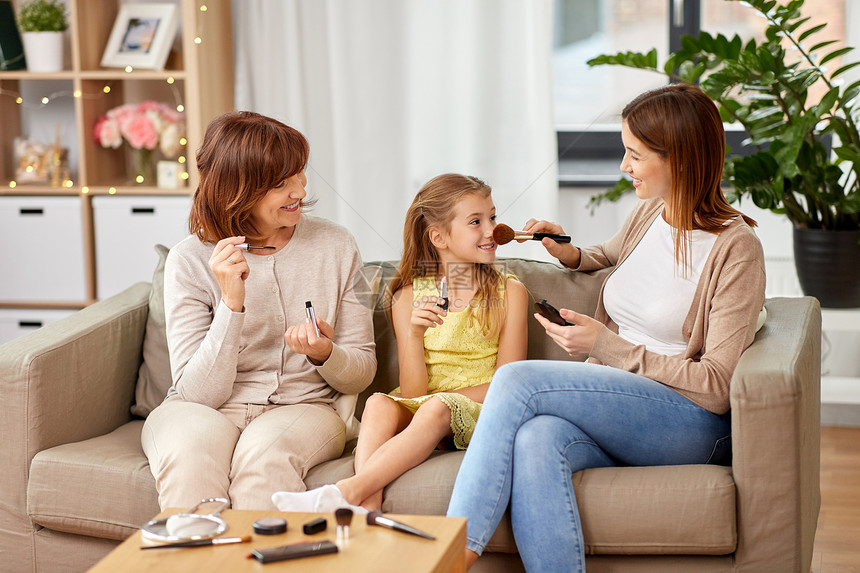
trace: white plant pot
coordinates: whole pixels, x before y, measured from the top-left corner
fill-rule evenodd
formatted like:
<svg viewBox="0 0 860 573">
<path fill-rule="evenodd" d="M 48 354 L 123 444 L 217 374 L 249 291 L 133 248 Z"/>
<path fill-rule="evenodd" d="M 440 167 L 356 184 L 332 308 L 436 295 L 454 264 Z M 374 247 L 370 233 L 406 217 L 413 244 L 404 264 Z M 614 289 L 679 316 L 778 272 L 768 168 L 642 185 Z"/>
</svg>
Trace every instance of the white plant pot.
<svg viewBox="0 0 860 573">
<path fill-rule="evenodd" d="M 63 48 L 64 32 L 24 32 L 22 34 L 27 70 L 31 72 L 57 72 L 63 70 Z"/>
</svg>

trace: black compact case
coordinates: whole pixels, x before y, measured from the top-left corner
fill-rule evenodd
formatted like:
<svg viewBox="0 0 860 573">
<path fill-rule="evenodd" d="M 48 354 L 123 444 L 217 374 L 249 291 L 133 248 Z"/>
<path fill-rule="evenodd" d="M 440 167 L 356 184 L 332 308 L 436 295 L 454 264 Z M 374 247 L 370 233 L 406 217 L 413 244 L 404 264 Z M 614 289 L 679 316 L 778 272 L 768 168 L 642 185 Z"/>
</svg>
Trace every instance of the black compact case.
<svg viewBox="0 0 860 573">
<path fill-rule="evenodd" d="M 318 518 L 304 524 L 303 529 L 304 534 L 308 535 L 312 535 L 324 531 L 327 527 L 327 520 L 324 518 Z"/>
<path fill-rule="evenodd" d="M 573 326 L 574 324 L 567 321 L 562 317 L 559 311 L 544 299 L 539 300 L 533 304 L 537 313 L 554 323 L 563 326 Z"/>
<path fill-rule="evenodd" d="M 287 531 L 287 521 L 281 518 L 271 517 L 261 518 L 254 522 L 253 527 L 254 532 L 261 535 L 276 535 L 284 533 Z"/>
</svg>

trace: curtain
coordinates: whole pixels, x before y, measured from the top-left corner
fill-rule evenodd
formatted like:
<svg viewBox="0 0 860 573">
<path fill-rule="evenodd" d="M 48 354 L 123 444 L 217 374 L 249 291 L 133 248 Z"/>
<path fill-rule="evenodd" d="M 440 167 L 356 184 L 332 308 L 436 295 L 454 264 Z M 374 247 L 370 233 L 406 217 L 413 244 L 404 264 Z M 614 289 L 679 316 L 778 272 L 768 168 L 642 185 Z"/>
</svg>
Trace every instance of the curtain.
<svg viewBox="0 0 860 573">
<path fill-rule="evenodd" d="M 403 222 L 406 210 L 421 185 L 437 174 L 455 172 L 478 176 L 492 186 L 498 221 L 518 228 L 530 217 L 557 220 L 557 175 L 555 131 L 552 118 L 551 59 L 552 0 L 233 0 L 236 108 L 252 110 L 278 119 L 302 131 L 310 140 L 311 154 L 308 170 L 308 193 L 319 200 L 312 213 L 338 222 L 354 233 L 365 260 L 396 259 L 401 255 Z M 525 256 L 547 259 L 545 251 L 536 243 L 514 244 L 499 248 L 498 256 Z"/>
</svg>

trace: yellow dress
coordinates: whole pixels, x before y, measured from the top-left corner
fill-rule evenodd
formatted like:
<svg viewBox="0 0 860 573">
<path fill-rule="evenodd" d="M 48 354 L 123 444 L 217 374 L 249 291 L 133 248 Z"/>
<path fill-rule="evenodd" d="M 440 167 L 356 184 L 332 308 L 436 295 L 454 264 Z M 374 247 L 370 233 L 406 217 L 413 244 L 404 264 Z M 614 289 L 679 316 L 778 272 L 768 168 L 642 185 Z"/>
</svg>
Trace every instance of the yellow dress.
<svg viewBox="0 0 860 573">
<path fill-rule="evenodd" d="M 490 383 L 495 370 L 498 348 L 498 335 L 491 339 L 485 338 L 471 317 L 472 312 L 468 309 L 460 312 L 449 312 L 441 325 L 426 330 L 424 337 L 424 356 L 428 374 L 428 394 L 413 399 L 388 395 L 414 413 L 421 405 L 434 396 L 438 396 L 451 410 L 451 427 L 456 448 L 466 449 L 473 433 L 482 405 L 463 395 L 450 391 Z M 428 296 L 439 296 L 438 290 L 433 277 L 413 278 L 413 302 Z M 504 295 L 505 281 L 507 277 L 503 277 L 499 287 L 500 296 Z M 392 393 L 400 393 L 399 386 Z"/>
</svg>

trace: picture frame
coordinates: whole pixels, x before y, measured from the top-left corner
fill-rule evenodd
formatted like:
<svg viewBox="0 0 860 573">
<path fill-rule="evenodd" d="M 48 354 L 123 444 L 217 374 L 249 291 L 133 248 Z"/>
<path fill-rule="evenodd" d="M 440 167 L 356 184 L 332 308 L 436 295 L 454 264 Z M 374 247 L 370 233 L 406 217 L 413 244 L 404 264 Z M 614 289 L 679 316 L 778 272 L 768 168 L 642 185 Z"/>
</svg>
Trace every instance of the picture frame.
<svg viewBox="0 0 860 573">
<path fill-rule="evenodd" d="M 128 67 L 159 70 L 163 69 L 175 38 L 178 26 L 178 12 L 176 4 L 160 3 L 128 3 L 121 6 L 113 27 L 101 61 L 101 67 Z"/>
</svg>

